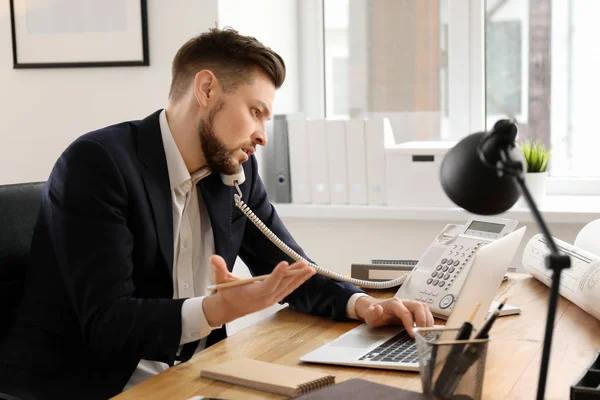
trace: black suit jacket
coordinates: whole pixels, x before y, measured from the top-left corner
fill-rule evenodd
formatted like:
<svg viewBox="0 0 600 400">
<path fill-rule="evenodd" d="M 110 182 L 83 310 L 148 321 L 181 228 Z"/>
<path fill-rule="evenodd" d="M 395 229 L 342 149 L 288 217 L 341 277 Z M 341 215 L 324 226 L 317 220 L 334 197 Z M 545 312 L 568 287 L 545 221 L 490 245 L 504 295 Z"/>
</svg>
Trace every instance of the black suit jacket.
<svg viewBox="0 0 600 400">
<path fill-rule="evenodd" d="M 157 360 L 172 364 L 175 360 L 181 334 L 181 309 L 184 299 L 173 299 L 173 228 L 170 184 L 157 112 L 141 121 L 126 122 L 84 135 L 69 146 L 56 163 L 42 194 L 41 207 L 32 243 L 31 262 L 17 322 L 0 346 L 1 380 L 22 384 L 46 397 L 105 398 L 119 393 L 127 382 L 140 359 Z M 234 188 L 225 186 L 216 172 L 199 182 L 198 188 L 208 209 L 214 234 L 216 253 L 222 256 L 231 270 L 238 254 L 255 275 L 268 274 L 280 260 L 290 260 L 266 238 L 233 204 Z M 356 287 L 316 275 L 284 300 L 295 310 L 341 320 L 346 318 L 346 305 L 351 295 L 359 291 Z M 255 156 L 243 165 L 247 179 L 241 186 L 243 198 L 256 214 L 285 242 L 299 253 L 305 255 L 286 229 L 269 201 L 258 173 Z M 225 334 L 216 330 L 209 339 L 214 342 Z"/>
</svg>

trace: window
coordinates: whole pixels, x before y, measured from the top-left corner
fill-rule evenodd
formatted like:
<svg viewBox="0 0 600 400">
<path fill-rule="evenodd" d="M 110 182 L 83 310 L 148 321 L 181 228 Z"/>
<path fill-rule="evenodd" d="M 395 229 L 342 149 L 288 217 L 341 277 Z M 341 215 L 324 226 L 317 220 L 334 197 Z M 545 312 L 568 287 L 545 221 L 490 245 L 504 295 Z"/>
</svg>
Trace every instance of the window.
<svg viewBox="0 0 600 400">
<path fill-rule="evenodd" d="M 323 7 L 324 32 L 325 96 L 325 114 L 327 118 L 343 118 L 367 116 L 385 116 L 390 118 L 397 141 L 424 140 L 440 140 L 449 136 L 448 127 L 447 89 L 444 85 L 447 74 L 446 54 L 447 44 L 447 0 L 376 0 L 324 0 Z"/>
<path fill-rule="evenodd" d="M 342 118 L 366 116 L 388 116 L 392 122 L 397 141 L 422 140 L 458 140 L 466 135 L 492 126 L 500 118 L 513 117 L 520 123 L 520 139 L 533 138 L 543 141 L 553 152 L 548 190 L 550 194 L 600 194 L 600 165 L 595 156 L 600 146 L 600 129 L 595 122 L 597 96 L 600 91 L 600 54 L 594 41 L 600 32 L 596 16 L 600 14 L 600 0 L 302 0 L 299 7 L 311 2 L 320 15 L 303 13 L 303 25 L 314 32 L 315 20 L 323 21 L 319 46 L 312 50 L 319 57 L 309 57 L 303 62 L 322 65 L 321 99 L 308 102 L 319 103 L 326 118 Z"/>
<path fill-rule="evenodd" d="M 549 170 L 550 176 L 571 181 L 579 179 L 586 183 L 588 192 L 597 192 L 596 179 L 600 179 L 600 164 L 594 158 L 595 149 L 600 146 L 600 135 L 595 130 L 596 97 L 600 87 L 600 53 L 595 50 L 595 39 L 600 33 L 596 17 L 600 11 L 600 2 L 593 0 L 488 0 L 486 6 L 486 86 L 487 128 L 491 127 L 499 118 L 514 117 L 520 124 L 520 138 L 539 140 L 552 149 L 552 159 Z"/>
</svg>

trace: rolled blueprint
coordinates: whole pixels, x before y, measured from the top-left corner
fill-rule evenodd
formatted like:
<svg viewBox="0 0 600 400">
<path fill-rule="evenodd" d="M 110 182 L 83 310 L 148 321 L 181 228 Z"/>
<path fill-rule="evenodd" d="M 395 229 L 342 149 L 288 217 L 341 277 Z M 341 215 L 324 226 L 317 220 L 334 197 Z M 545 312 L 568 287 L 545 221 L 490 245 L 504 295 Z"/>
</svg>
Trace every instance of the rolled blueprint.
<svg viewBox="0 0 600 400">
<path fill-rule="evenodd" d="M 596 318 L 600 320 L 600 256 L 560 240 L 554 238 L 560 252 L 571 257 L 571 268 L 562 271 L 559 293 L 563 296 Z M 536 234 L 527 244 L 524 250 L 522 261 L 525 271 L 545 284 L 550 287 L 552 271 L 545 266 L 545 259 L 550 251 L 542 234 Z"/>
<path fill-rule="evenodd" d="M 578 234 L 575 240 L 574 245 L 582 249 L 590 252 L 597 255 L 600 255 L 600 218 L 587 224 Z"/>
</svg>

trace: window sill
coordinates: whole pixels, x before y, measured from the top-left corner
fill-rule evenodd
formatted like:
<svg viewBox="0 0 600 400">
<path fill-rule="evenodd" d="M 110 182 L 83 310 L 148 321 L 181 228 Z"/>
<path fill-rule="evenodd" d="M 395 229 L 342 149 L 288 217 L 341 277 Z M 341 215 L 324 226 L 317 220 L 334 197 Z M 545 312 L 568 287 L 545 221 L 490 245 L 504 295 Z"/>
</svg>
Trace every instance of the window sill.
<svg viewBox="0 0 600 400">
<path fill-rule="evenodd" d="M 273 204 L 281 218 L 351 219 L 364 220 L 418 220 L 441 221 L 462 221 L 469 218 L 470 214 L 459 207 L 447 208 L 419 208 L 376 206 L 366 205 L 331 205 L 309 204 Z M 584 224 L 600 218 L 600 196 L 547 196 L 541 210 L 546 223 Z M 534 221 L 532 215 L 528 209 L 515 207 L 498 216 L 514 219 L 524 223 Z"/>
</svg>

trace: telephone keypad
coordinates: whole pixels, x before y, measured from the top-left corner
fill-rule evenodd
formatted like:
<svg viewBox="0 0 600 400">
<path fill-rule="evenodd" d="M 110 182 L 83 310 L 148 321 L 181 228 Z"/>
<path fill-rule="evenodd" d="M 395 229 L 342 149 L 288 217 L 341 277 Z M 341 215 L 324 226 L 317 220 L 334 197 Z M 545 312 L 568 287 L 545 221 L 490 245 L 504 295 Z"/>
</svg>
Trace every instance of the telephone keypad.
<svg viewBox="0 0 600 400">
<path fill-rule="evenodd" d="M 438 264 L 435 269 L 431 274 L 431 277 L 427 279 L 427 284 L 436 287 L 443 288 L 444 291 L 448 291 L 449 287 L 451 287 L 454 281 L 462 271 L 465 266 L 471 261 L 471 259 L 476 252 L 485 243 L 481 242 L 472 247 L 459 245 L 455 245 L 451 250 L 447 251 L 442 259 L 438 261 Z M 425 293 L 428 295 L 435 297 L 439 294 L 436 292 L 435 294 L 431 293 Z M 430 300 L 427 298 L 422 299 L 422 301 Z"/>
</svg>

